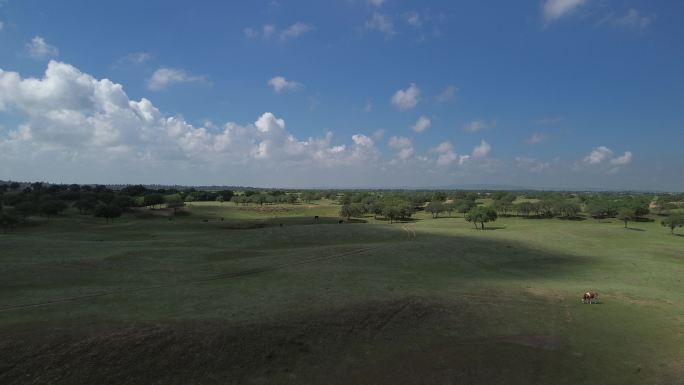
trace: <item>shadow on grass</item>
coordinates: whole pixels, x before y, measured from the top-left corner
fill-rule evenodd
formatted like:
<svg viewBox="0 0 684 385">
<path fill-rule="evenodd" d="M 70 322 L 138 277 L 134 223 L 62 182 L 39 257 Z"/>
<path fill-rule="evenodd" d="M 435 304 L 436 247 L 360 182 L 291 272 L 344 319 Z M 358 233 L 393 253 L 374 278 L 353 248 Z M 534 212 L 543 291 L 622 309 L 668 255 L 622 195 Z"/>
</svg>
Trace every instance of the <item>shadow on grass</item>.
<svg viewBox="0 0 684 385">
<path fill-rule="evenodd" d="M 292 374 L 299 384 L 408 383 L 390 375 L 408 366 L 415 377 L 410 383 L 426 383 L 423 378 L 431 378 L 430 383 L 449 383 L 453 371 L 433 367 L 444 352 L 437 349 L 436 341 L 444 345 L 444 334 L 453 335 L 454 322 L 465 330 L 484 323 L 475 311 L 465 311 L 473 300 L 500 304 L 518 304 L 517 300 L 486 293 L 492 280 L 571 279 L 579 272 L 591 269 L 595 259 L 532 248 L 521 241 L 497 240 L 486 232 L 473 236 L 421 233 L 409 242 L 401 226 L 317 226 L 312 217 L 299 216 L 258 221 L 227 221 L 213 228 L 256 224 L 274 227 L 284 222 L 283 233 L 288 235 L 287 241 L 271 251 L 273 229 L 254 228 L 262 242 L 246 247 L 244 251 L 280 255 L 276 261 L 265 258 L 245 259 L 239 250 L 227 251 L 221 233 L 204 230 L 210 228 L 193 220 L 186 223 L 203 232 L 202 247 L 225 255 L 226 265 L 208 262 L 217 275 L 178 283 L 179 277 L 168 272 L 169 261 L 193 259 L 193 266 L 202 260 L 186 254 L 189 247 L 197 246 L 192 234 L 174 239 L 174 247 L 161 250 L 159 244 L 141 245 L 140 253 L 156 252 L 160 257 L 118 259 L 115 266 L 120 269 L 142 269 L 152 272 L 164 266 L 163 274 L 146 277 L 149 281 L 133 283 L 144 287 L 121 286 L 136 293 L 113 293 L 109 298 L 127 296 L 128 308 L 163 307 L 175 309 L 166 314 L 144 313 L 139 324 L 111 324 L 87 327 L 48 318 L 43 311 L 12 310 L 2 314 L 28 320 L 22 332 L 0 330 L 0 384 L 39 383 L 42 378 L 54 383 L 118 384 L 122 383 L 223 384 L 228 377 L 235 383 L 276 383 Z M 453 352 L 460 373 L 470 373 L 467 383 L 507 383 L 512 370 L 534 383 L 539 370 L 557 370 L 557 365 L 524 366 L 533 359 L 544 358 L 545 350 L 515 349 L 494 340 L 483 340 Z M 444 309 L 441 303 L 410 299 L 417 275 L 425 278 L 435 290 L 426 294 L 438 293 L 457 278 L 482 281 L 479 296 L 461 298 L 454 309 Z M 315 300 L 315 306 L 303 306 L 264 321 L 258 317 L 242 322 L 223 320 L 225 307 L 235 307 L 237 311 L 252 312 L 256 307 L 277 307 L 276 301 L 286 298 L 293 303 Z M 102 301 L 84 298 L 52 305 L 68 312 L 72 305 L 83 311 L 83 319 L 118 319 L 110 314 L 121 310 Z M 332 293 L 356 290 L 363 293 L 382 293 L 389 281 L 398 285 L 393 299 L 370 303 L 359 303 L 326 294 L 329 286 L 336 286 Z M 222 288 L 235 279 L 251 280 L 264 300 L 255 305 L 235 299 L 245 294 L 239 290 L 219 290 L 206 297 L 212 281 Z M 78 287 L 89 265 L 83 265 L 72 275 L 64 275 L 64 270 L 33 272 L 37 282 Z M 417 365 L 413 356 L 393 355 L 390 364 L 381 365 L 389 341 L 398 341 L 406 350 L 426 352 L 425 365 Z M 305 241 L 321 247 L 311 258 L 280 253 L 281 248 L 298 247 Z M 130 252 L 130 245 L 123 241 L 109 246 L 112 254 Z M 178 233 L 172 225 L 153 228 L 157 237 Z M 93 268 L 108 273 L 111 261 L 92 261 Z M 377 370 L 377 376 L 363 372 L 356 378 L 349 375 L 361 364 L 367 370 Z M 64 247 L 82 248 L 82 239 L 60 241 Z M 24 277 L 0 276 L 2 284 L 13 285 Z M 360 248 L 359 254 L 337 257 L 341 249 Z M 338 218 L 321 216 L 319 225 L 337 223 Z M 349 280 L 339 274 L 353 268 L 355 279 Z M 411 266 L 412 275 L 396 269 L 396 265 Z M 461 335 L 446 345 L 462 346 Z M 497 371 L 478 378 L 484 367 Z M 368 341 L 380 346 L 366 354 Z M 307 225 L 305 231 L 289 230 L 296 225 Z M 198 320 L 187 323 L 169 321 L 186 318 Z M 426 253 L 429 247 L 439 247 L 440 253 Z M 495 329 L 484 329 L 483 335 L 490 338 Z M 238 246 L 243 238 L 238 232 L 233 239 Z M 142 314 L 132 313 L 129 319 L 134 323 Z M 231 264 L 230 258 L 240 259 L 241 265 Z M 505 228 L 490 225 L 486 231 Z M 425 343 L 415 350 L 415 340 Z M 433 338 L 434 330 L 446 333 Z M 505 355 L 493 367 L 490 362 Z M 273 281 L 275 271 L 282 279 Z M 327 267 L 317 272 L 318 263 Z M 170 284 L 159 290 L 160 282 Z M 194 306 L 199 297 L 202 307 Z M 495 321 L 506 321 L 506 314 Z"/>
<path fill-rule="evenodd" d="M 626 227 L 628 228 L 624 228 L 627 230 L 636 231 L 642 232 L 645 232 L 646 230 L 638 228 Z"/>
</svg>

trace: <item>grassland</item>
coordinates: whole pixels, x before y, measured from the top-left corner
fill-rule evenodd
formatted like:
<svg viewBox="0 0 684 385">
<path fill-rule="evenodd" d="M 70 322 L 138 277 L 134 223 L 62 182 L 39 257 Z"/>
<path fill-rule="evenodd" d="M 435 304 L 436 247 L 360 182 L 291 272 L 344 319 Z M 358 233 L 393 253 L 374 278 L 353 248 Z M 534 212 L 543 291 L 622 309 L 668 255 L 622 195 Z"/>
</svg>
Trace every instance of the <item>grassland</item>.
<svg viewBox="0 0 684 385">
<path fill-rule="evenodd" d="M 367 216 L 364 223 L 337 224 L 338 206 L 322 201 L 306 205 L 239 206 L 229 203 L 192 203 L 186 214 L 170 220 L 167 210 L 131 212 L 112 224 L 73 212 L 0 236 L 0 384 L 603 384 L 684 384 L 684 239 L 654 222 L 630 223 L 628 230 L 620 220 L 580 220 L 501 218 L 481 232 L 459 217 L 434 219 L 420 212 L 412 222 L 390 224 Z M 601 293 L 601 305 L 582 305 L 578 298 L 589 289 Z"/>
</svg>

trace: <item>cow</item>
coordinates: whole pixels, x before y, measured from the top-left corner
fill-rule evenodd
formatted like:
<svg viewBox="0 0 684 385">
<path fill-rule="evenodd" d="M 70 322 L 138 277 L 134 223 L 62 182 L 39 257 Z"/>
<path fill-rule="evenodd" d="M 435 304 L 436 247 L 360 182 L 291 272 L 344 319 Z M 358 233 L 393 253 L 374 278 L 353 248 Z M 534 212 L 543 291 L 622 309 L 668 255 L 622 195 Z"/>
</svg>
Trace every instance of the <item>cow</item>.
<svg viewBox="0 0 684 385">
<path fill-rule="evenodd" d="M 344 220 L 340 220 L 339 219 L 338 224 L 343 224 L 344 222 Z"/>
<path fill-rule="evenodd" d="M 582 299 L 582 303 L 587 304 L 597 303 L 598 301 L 599 296 L 597 292 L 590 291 L 585 293 L 584 292 Z"/>
<path fill-rule="evenodd" d="M 319 221 L 319 216 L 317 215 L 318 216 L 314 216 L 314 219 L 317 224 Z"/>
</svg>

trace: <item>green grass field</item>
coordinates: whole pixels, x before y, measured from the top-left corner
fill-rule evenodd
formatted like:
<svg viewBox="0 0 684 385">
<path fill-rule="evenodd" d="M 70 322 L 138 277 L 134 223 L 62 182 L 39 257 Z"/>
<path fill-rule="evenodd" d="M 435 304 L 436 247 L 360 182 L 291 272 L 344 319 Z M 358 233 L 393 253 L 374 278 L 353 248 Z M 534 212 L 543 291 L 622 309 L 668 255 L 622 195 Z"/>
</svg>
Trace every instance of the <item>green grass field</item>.
<svg viewBox="0 0 684 385">
<path fill-rule="evenodd" d="M 412 222 L 392 224 L 366 216 L 367 223 L 337 223 L 339 206 L 324 201 L 292 206 L 239 206 L 229 203 L 192 203 L 185 214 L 170 221 L 166 210 L 131 212 L 110 225 L 97 218 L 70 213 L 50 220 L 36 219 L 33 224 L 0 236 L 0 384 L 572 384 L 684 384 L 684 236 L 671 234 L 657 222 L 630 223 L 628 230 L 620 220 L 580 220 L 501 218 L 481 232 L 460 217 L 431 219 L 427 213 L 419 213 Z M 601 304 L 580 304 L 581 293 L 589 290 L 600 292 Z"/>
</svg>

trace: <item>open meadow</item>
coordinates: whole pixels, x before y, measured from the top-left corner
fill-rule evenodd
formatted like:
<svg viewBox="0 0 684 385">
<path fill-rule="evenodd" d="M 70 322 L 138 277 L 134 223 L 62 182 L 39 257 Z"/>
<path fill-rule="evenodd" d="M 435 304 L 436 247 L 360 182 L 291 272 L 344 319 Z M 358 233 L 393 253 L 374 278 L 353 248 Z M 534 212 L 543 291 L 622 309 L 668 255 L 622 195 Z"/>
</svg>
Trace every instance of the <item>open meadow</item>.
<svg viewBox="0 0 684 385">
<path fill-rule="evenodd" d="M 136 209 L 111 223 L 70 209 L 60 217 L 42 218 L 0 237 L 0 384 L 621 384 L 683 384 L 684 379 L 684 237 L 661 227 L 659 221 L 630 222 L 627 229 L 620 219 L 579 218 L 575 220 L 502 217 L 478 231 L 459 214 L 434 219 L 423 210 L 408 220 L 391 223 L 369 216 L 338 224 L 340 206 L 325 199 L 308 204 L 242 205 L 226 202 L 192 202 L 172 221 L 170 209 Z M 600 304 L 582 305 L 580 297 L 588 289 L 600 292 Z"/>
</svg>

